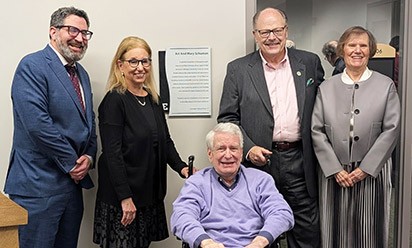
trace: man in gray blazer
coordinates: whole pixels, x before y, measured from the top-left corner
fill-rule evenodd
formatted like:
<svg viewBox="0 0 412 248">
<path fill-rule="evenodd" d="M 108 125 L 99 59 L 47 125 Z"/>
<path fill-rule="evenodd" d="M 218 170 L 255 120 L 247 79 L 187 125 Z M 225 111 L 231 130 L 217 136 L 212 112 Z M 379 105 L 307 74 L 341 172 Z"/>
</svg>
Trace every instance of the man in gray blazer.
<svg viewBox="0 0 412 248">
<path fill-rule="evenodd" d="M 21 248 L 77 247 L 78 236 L 83 213 L 82 188 L 90 188 L 94 186 L 88 174 L 97 150 L 97 146 L 90 79 L 86 71 L 77 61 L 84 56 L 92 33 L 89 29 L 89 20 L 86 13 L 73 7 L 57 9 L 51 16 L 49 32 L 50 42 L 43 50 L 25 56 L 18 65 L 12 84 L 12 96 L 14 120 L 14 134 L 5 189 L 10 198 L 28 210 L 28 224 L 19 228 L 19 239 Z M 65 66 L 73 66 L 71 76 Z"/>
<path fill-rule="evenodd" d="M 255 14 L 253 18 L 253 34 L 259 46 L 259 50 L 229 63 L 222 93 L 218 122 L 231 122 L 239 125 L 244 135 L 244 165 L 264 170 L 273 176 L 279 190 L 284 196 L 294 212 L 295 224 L 294 228 L 287 233 L 288 247 L 319 247 L 319 216 L 317 198 L 316 158 L 313 151 L 311 136 L 311 118 L 318 85 L 323 81 L 324 73 L 319 57 L 315 54 L 300 50 L 284 48 L 288 34 L 287 17 L 283 11 L 271 8 L 267 8 Z"/>
</svg>

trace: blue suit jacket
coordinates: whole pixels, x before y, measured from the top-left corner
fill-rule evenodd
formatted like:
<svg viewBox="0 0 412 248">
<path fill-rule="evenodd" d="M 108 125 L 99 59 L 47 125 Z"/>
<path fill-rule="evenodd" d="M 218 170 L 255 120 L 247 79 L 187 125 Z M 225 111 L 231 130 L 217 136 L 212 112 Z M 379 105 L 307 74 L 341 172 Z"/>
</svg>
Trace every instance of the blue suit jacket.
<svg viewBox="0 0 412 248">
<path fill-rule="evenodd" d="M 72 83 L 65 68 L 52 48 L 48 45 L 45 49 L 26 56 L 20 62 L 16 70 L 11 89 L 13 106 L 14 124 L 14 136 L 5 188 L 5 193 L 26 196 L 37 196 L 42 197 L 69 192 L 79 186 L 73 181 L 68 173 L 74 166 L 79 156 L 86 154 L 91 156 L 95 159 L 97 146 L 91 87 L 89 76 L 82 66 L 76 63 L 79 78 L 83 88 L 86 111 L 82 110 Z M 83 188 L 93 188 L 93 183 L 88 175 L 79 183 Z"/>
</svg>

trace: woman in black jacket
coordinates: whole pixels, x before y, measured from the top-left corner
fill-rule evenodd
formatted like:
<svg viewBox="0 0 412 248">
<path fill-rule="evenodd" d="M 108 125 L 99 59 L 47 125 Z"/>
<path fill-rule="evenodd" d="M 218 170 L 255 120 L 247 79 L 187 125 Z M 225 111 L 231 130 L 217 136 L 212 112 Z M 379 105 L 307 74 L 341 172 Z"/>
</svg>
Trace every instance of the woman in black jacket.
<svg viewBox="0 0 412 248">
<path fill-rule="evenodd" d="M 164 203 L 166 191 L 166 169 L 168 164 L 183 177 L 188 177 L 188 167 L 181 159 L 170 136 L 165 118 L 155 86 L 151 61 L 151 50 L 149 46 L 143 39 L 136 37 L 127 37 L 121 42 L 113 59 L 108 82 L 108 91 L 99 107 L 99 125 L 102 148 L 98 166 L 99 183 L 96 202 L 94 226 L 94 237 L 93 241 L 103 247 L 148 247 L 152 241 L 159 241 L 168 237 L 168 231 Z"/>
</svg>

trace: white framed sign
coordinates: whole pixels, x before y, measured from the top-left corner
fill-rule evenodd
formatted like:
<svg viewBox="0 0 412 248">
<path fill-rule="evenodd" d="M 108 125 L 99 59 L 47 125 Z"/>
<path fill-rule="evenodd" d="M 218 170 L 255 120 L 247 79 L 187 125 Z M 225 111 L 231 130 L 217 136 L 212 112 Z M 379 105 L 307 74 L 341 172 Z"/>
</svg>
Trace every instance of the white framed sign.
<svg viewBox="0 0 412 248">
<path fill-rule="evenodd" d="M 169 116 L 211 116 L 211 52 L 209 47 L 191 47 L 187 48 L 179 47 L 166 49 L 165 64 L 166 75 L 169 86 L 170 100 Z"/>
</svg>

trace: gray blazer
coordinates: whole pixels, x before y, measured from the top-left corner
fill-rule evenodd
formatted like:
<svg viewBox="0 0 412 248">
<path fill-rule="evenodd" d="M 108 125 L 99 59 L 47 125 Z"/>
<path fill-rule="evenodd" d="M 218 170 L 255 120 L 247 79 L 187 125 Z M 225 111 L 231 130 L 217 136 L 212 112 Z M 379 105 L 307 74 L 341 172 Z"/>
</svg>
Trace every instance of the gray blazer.
<svg viewBox="0 0 412 248">
<path fill-rule="evenodd" d="M 274 121 L 269 93 L 266 84 L 262 62 L 259 52 L 256 51 L 243 57 L 230 62 L 227 67 L 227 72 L 224 83 L 219 112 L 218 122 L 231 122 L 240 126 L 244 136 L 244 157 L 243 165 L 250 167 L 256 167 L 250 162 L 245 159 L 246 154 L 253 146 L 257 145 L 265 148 L 271 150 L 274 125 Z M 323 81 L 324 73 L 319 57 L 312 53 L 295 49 L 288 49 L 288 54 L 296 89 L 298 105 L 298 110 L 301 123 L 301 134 L 303 146 L 304 166 L 305 177 L 308 190 L 311 197 L 316 196 L 317 192 L 316 173 L 316 158 L 313 151 L 310 128 L 312 112 L 318 85 Z"/>
<path fill-rule="evenodd" d="M 399 133 L 400 115 L 400 103 L 396 88 L 391 79 L 377 72 L 372 72 L 371 77 L 365 81 L 352 85 L 348 85 L 342 82 L 341 75 L 337 75 L 324 82 L 319 88 L 312 119 L 312 133 L 314 148 L 322 170 L 326 177 L 330 177 L 342 170 L 342 164 L 361 161 L 359 168 L 375 178 L 379 174 L 385 162 L 389 159 L 396 144 Z M 354 102 L 353 111 L 355 115 L 354 120 L 354 141 L 350 153 L 349 130 L 350 126 L 352 94 L 354 94 Z"/>
</svg>

